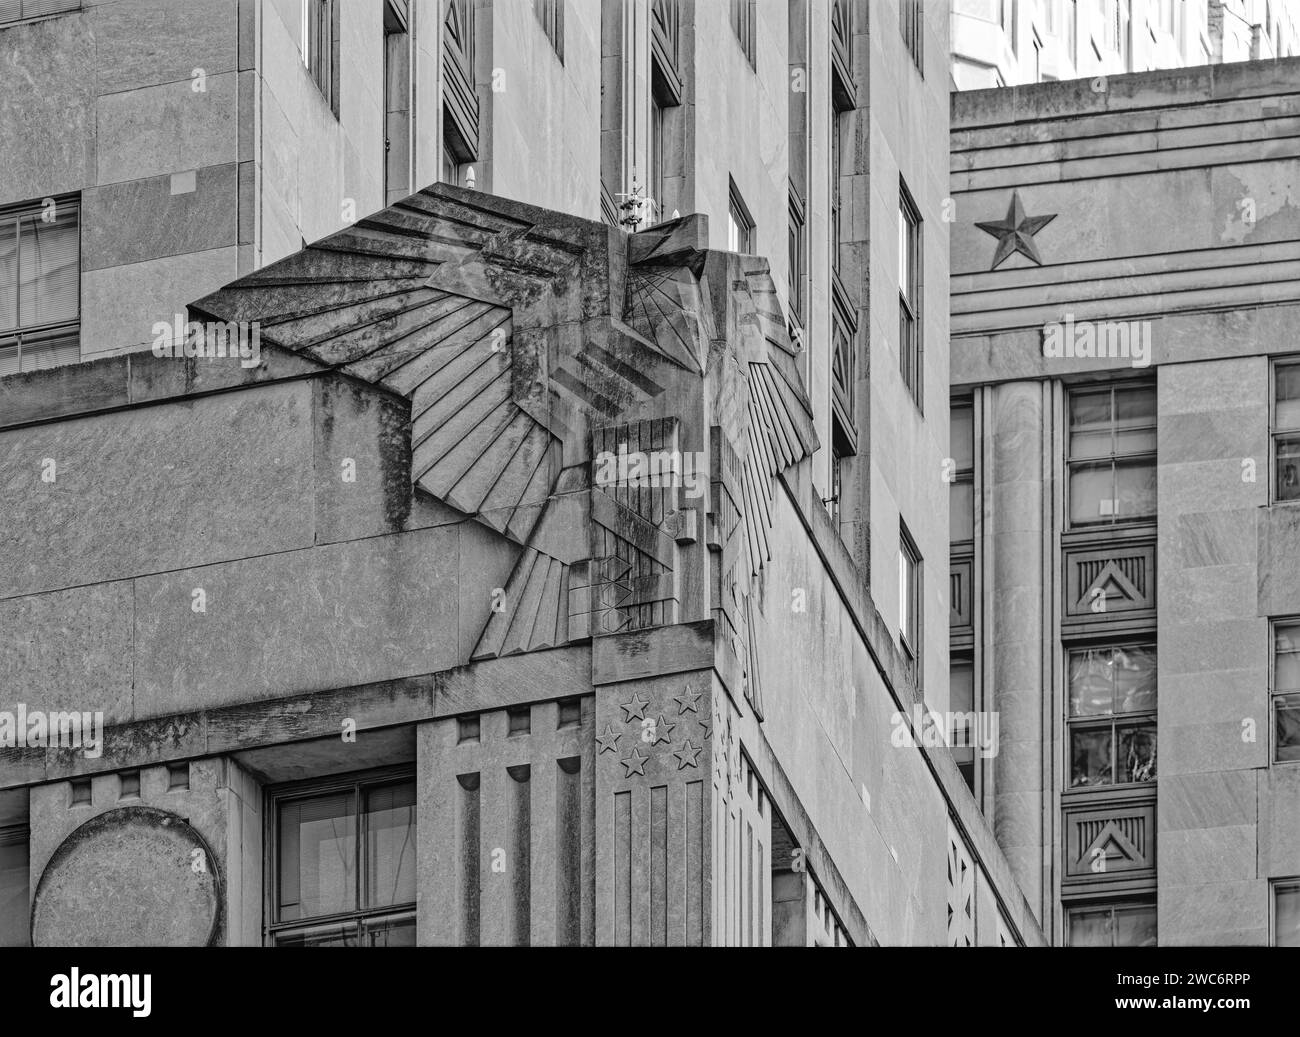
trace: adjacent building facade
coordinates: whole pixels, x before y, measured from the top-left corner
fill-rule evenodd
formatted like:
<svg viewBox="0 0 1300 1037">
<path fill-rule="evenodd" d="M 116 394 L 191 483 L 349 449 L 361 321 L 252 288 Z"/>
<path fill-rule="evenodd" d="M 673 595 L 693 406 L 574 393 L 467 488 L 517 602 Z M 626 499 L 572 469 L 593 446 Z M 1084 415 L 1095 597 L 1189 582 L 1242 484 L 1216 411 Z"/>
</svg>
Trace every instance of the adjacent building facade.
<svg viewBox="0 0 1300 1037">
<path fill-rule="evenodd" d="M 1036 944 L 1044 936 L 959 768 L 924 713 L 948 708 L 946 484 L 935 477 L 948 450 L 947 15 L 916 3 L 418 2 L 118 0 L 114 3 L 0 4 L 1 91 L 24 101 L 0 126 L 4 221 L 16 245 L 0 261 L 13 302 L 0 322 L 0 459 L 6 487 L 0 586 L 0 927 L 4 941 L 262 944 Z"/>
<path fill-rule="evenodd" d="M 1300 61 L 1284 60 L 1110 78 L 1099 92 L 1088 81 L 953 95 L 952 260 L 953 513 L 953 682 L 1001 717 L 999 758 L 977 770 L 976 787 L 1022 886 L 1054 944 L 1295 944 L 1300 937 L 1300 787 L 1293 660 L 1296 640 L 1296 469 L 1293 459 L 1297 283 L 1292 259 L 1300 241 L 1293 195 L 1300 171 L 1285 128 L 1296 111 Z"/>
<path fill-rule="evenodd" d="M 1300 19 L 1294 5 L 1284 0 L 951 0 L 952 82 L 954 89 L 979 89 L 1242 61 L 1277 59 L 1300 54 Z"/>
</svg>

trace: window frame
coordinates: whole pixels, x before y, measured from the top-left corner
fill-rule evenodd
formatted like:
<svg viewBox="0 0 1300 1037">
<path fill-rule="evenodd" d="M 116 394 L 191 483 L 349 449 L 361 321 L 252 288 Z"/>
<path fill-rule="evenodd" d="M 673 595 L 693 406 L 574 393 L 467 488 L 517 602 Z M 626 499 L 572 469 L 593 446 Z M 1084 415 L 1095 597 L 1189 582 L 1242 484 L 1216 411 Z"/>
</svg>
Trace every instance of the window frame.
<svg viewBox="0 0 1300 1037">
<path fill-rule="evenodd" d="M 299 43 L 301 60 L 309 79 L 313 82 L 337 120 L 339 116 L 340 10 L 337 0 L 302 0 L 300 11 L 301 22 Z M 317 45 L 328 40 L 328 52 L 321 56 L 325 48 L 318 46 L 313 49 L 313 27 L 318 28 L 314 38 Z M 325 13 L 326 17 L 312 20 L 312 11 Z M 326 26 L 322 34 L 321 25 Z"/>
<path fill-rule="evenodd" d="M 1277 398 L 1278 381 L 1277 374 L 1279 369 L 1293 367 L 1300 369 L 1300 355 L 1293 355 L 1271 359 L 1269 375 L 1269 438 L 1270 446 L 1269 469 L 1269 506 L 1290 506 L 1300 504 L 1300 491 L 1295 498 L 1284 499 L 1279 496 L 1278 448 L 1280 439 L 1291 437 L 1300 448 L 1300 422 L 1294 428 L 1279 428 L 1277 416 Z M 1300 396 L 1296 402 L 1300 407 Z"/>
<path fill-rule="evenodd" d="M 21 374 L 77 362 L 80 358 L 82 306 L 82 262 L 84 251 L 82 207 L 80 194 L 50 196 L 49 200 L 54 203 L 56 214 L 71 210 L 76 219 L 76 312 L 75 317 L 24 325 L 21 320 L 21 314 L 15 312 L 16 325 L 10 329 L 0 329 L 0 352 L 16 346 L 14 360 L 16 367 L 9 375 Z M 76 340 L 76 357 L 59 362 L 23 367 L 24 340 L 34 339 L 38 342 L 48 339 L 68 338 L 74 336 Z M 19 265 L 22 257 L 20 229 L 21 220 L 26 217 L 40 217 L 46 208 L 46 199 L 35 199 L 0 207 L 0 221 L 15 220 L 15 269 L 14 298 L 16 306 L 21 298 L 22 273 Z M 8 376 L 0 368 L 0 377 Z"/>
<path fill-rule="evenodd" d="M 923 415 L 924 374 L 923 279 L 923 221 L 918 208 L 905 182 L 899 177 L 899 194 L 898 270 L 899 276 L 899 351 L 900 373 L 912 399 Z"/>
<path fill-rule="evenodd" d="M 377 787 L 410 784 L 416 796 L 414 817 L 418 819 L 418 786 L 415 764 L 393 766 L 306 779 L 270 786 L 265 792 L 264 853 L 263 946 L 276 948 L 286 934 L 303 934 L 324 928 L 353 925 L 359 937 L 368 925 L 377 921 L 396 922 L 416 919 L 418 895 L 418 820 L 413 822 L 414 846 L 416 864 L 417 900 L 372 908 L 362 906 L 361 892 L 364 888 L 365 838 L 363 793 Z M 357 907 L 352 910 L 289 920 L 278 919 L 280 888 L 280 805 L 286 801 L 317 798 L 346 791 L 353 793 L 355 890 Z M 359 942 L 357 949 L 366 946 Z"/>
<path fill-rule="evenodd" d="M 1065 795 L 1076 795 L 1117 790 L 1131 791 L 1157 788 L 1159 777 L 1159 745 L 1158 726 L 1159 704 L 1159 655 L 1158 644 L 1153 632 L 1148 635 L 1138 635 L 1122 639 L 1109 638 L 1102 641 L 1066 644 L 1064 655 L 1064 744 L 1065 764 L 1062 770 Z M 1077 653 L 1102 650 L 1119 651 L 1134 649 L 1148 650 L 1153 658 L 1153 676 L 1155 683 L 1155 705 L 1152 709 L 1117 713 L 1112 709 L 1110 713 L 1071 715 L 1070 707 L 1072 658 Z M 1156 772 L 1149 781 L 1117 781 L 1119 744 L 1118 729 L 1125 726 L 1148 725 L 1154 726 Z M 1076 730 L 1110 730 L 1110 782 L 1077 785 L 1073 783 L 1073 735 Z"/>
<path fill-rule="evenodd" d="M 1287 877 L 1270 879 L 1269 918 L 1269 947 L 1293 946 L 1292 944 L 1278 944 L 1277 913 L 1278 894 L 1282 892 L 1293 893 L 1300 899 L 1300 876 Z M 1300 946 L 1298 942 L 1295 946 Z"/>
<path fill-rule="evenodd" d="M 1072 927 L 1074 915 L 1086 912 L 1095 912 L 1107 908 L 1111 914 L 1111 927 L 1112 941 L 1109 949 L 1117 949 L 1120 945 L 1115 944 L 1114 937 L 1116 929 L 1114 922 L 1116 911 L 1146 908 L 1156 912 L 1155 946 L 1159 947 L 1159 932 L 1157 902 L 1154 897 L 1131 897 L 1118 899 L 1088 900 L 1065 903 L 1065 934 L 1067 947 L 1077 946 L 1072 940 Z"/>
<path fill-rule="evenodd" d="M 756 0 L 730 0 L 730 22 L 734 36 L 751 69 L 756 72 L 756 37 L 757 33 Z"/>
<path fill-rule="evenodd" d="M 906 655 L 914 662 L 919 663 L 921 655 L 922 625 L 922 614 L 923 558 L 905 523 L 900 516 L 898 557 L 899 579 L 898 619 L 899 625 L 898 640 Z M 905 583 L 902 576 L 905 571 L 911 576 Z M 909 636 L 908 625 L 912 628 Z"/>
<path fill-rule="evenodd" d="M 563 67 L 565 63 L 565 0 L 531 0 L 534 14 L 555 55 Z"/>
<path fill-rule="evenodd" d="M 1269 736 L 1269 766 L 1289 766 L 1300 765 L 1300 752 L 1297 752 L 1296 759 L 1278 760 L 1278 733 L 1277 712 L 1280 700 L 1287 699 L 1294 700 L 1295 708 L 1300 709 L 1300 688 L 1292 690 L 1278 690 L 1277 685 L 1277 653 L 1276 631 L 1279 626 L 1300 626 L 1300 615 L 1269 617 L 1269 649 L 1268 672 L 1269 705 L 1268 714 Z M 1300 655 L 1299 648 L 1296 655 Z"/>
<path fill-rule="evenodd" d="M 729 177 L 728 224 L 728 251 L 749 255 L 754 253 L 756 226 L 751 213 L 733 179 Z M 732 247 L 732 227 L 737 228 L 736 247 Z"/>
<path fill-rule="evenodd" d="M 1117 431 L 1115 393 L 1135 389 L 1147 389 L 1153 393 L 1153 409 L 1149 426 L 1139 426 L 1134 428 L 1149 428 L 1158 435 L 1159 404 L 1154 381 L 1125 380 L 1109 382 L 1085 383 L 1066 386 L 1064 440 L 1065 451 L 1064 506 L 1065 532 L 1092 531 L 1104 531 L 1137 527 L 1149 527 L 1159 520 L 1159 499 L 1157 491 L 1154 511 L 1149 515 L 1117 519 L 1112 515 L 1109 521 L 1102 520 L 1077 524 L 1072 518 L 1073 503 L 1072 478 L 1075 466 L 1094 465 L 1109 460 L 1113 478 L 1116 461 L 1150 457 L 1152 472 L 1156 471 L 1158 463 L 1158 444 L 1150 450 L 1123 454 L 1113 452 L 1107 455 L 1075 458 L 1072 453 L 1071 410 L 1074 397 L 1108 391 L 1111 395 L 1111 424 L 1112 448 Z"/>
<path fill-rule="evenodd" d="M 900 32 L 905 46 L 919 75 L 924 79 L 924 0 L 899 0 L 899 20 Z"/>
<path fill-rule="evenodd" d="M 83 10 L 83 0 L 65 0 L 66 6 L 53 10 L 45 10 L 38 14 L 29 14 L 22 10 L 27 0 L 19 0 L 20 13 L 17 17 L 9 19 L 0 19 L 0 26 L 10 27 L 24 23 L 35 22 Z"/>
</svg>

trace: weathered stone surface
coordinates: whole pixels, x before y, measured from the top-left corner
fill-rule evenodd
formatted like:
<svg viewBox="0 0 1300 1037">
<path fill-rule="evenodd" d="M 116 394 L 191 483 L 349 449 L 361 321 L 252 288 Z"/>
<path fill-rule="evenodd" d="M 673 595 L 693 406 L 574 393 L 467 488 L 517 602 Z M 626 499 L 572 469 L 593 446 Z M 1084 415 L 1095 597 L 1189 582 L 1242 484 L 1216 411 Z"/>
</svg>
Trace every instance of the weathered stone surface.
<svg viewBox="0 0 1300 1037">
<path fill-rule="evenodd" d="M 0 28 L 0 49 L 7 55 L 0 67 L 0 195 L 0 204 L 16 203 L 77 190 L 93 181 L 97 133 L 94 115 L 95 78 L 93 74 L 95 39 L 84 16 L 75 15 Z"/>
<path fill-rule="evenodd" d="M 43 874 L 34 896 L 32 934 L 35 946 L 76 947 L 113 946 L 207 946 L 217 934 L 222 902 L 221 883 L 215 858 L 200 834 L 177 815 L 148 807 L 130 806 L 100 814 L 78 829 L 59 847 Z"/>
<path fill-rule="evenodd" d="M 306 546 L 311 543 L 312 438 L 309 385 L 298 384 L 203 400 L 154 410 L 126 411 L 0 433 L 0 487 L 6 498 L 5 549 L 0 554 L 0 597 L 20 595 Z M 41 481 L 47 457 L 55 463 L 53 483 Z"/>
<path fill-rule="evenodd" d="M 93 270 L 238 244 L 237 164 L 233 161 L 197 169 L 195 190 L 173 194 L 171 174 L 92 188 L 83 195 L 82 270 Z"/>
<path fill-rule="evenodd" d="M 202 91 L 194 91 L 188 72 L 183 80 L 99 97 L 97 104 L 97 118 L 99 130 L 98 182 L 102 185 L 192 170 L 237 160 L 236 119 L 237 75 L 233 72 L 220 74 L 208 73 Z"/>
<path fill-rule="evenodd" d="M 132 717 L 131 645 L 134 604 L 131 582 L 125 580 L 0 600 L 0 709 L 11 710 L 20 702 L 30 711 L 104 712 L 104 724 L 128 722 Z"/>
<path fill-rule="evenodd" d="M 88 17 L 95 42 L 95 80 L 102 95 L 181 80 L 189 90 L 193 69 L 202 69 L 208 79 L 235 68 L 237 0 L 126 0 L 95 6 Z"/>
<path fill-rule="evenodd" d="M 146 717 L 203 707 L 443 670 L 457 664 L 457 600 L 446 591 L 459 580 L 456 527 L 440 528 L 251 558 L 141 578 L 136 581 L 135 687 L 137 716 Z M 206 612 L 193 611 L 195 589 L 204 591 Z"/>
</svg>

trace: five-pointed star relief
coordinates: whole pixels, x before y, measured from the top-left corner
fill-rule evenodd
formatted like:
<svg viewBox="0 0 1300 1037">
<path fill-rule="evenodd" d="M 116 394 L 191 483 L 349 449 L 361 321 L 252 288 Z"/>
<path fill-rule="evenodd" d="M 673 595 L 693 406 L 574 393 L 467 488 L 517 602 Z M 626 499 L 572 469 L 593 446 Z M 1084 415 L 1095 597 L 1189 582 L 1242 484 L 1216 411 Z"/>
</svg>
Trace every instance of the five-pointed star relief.
<svg viewBox="0 0 1300 1037">
<path fill-rule="evenodd" d="M 645 710 L 649 703 L 647 700 L 642 700 L 635 691 L 632 700 L 628 703 L 620 706 L 625 712 L 625 722 L 629 722 L 633 719 L 644 719 L 645 715 Z"/>
<path fill-rule="evenodd" d="M 634 746 L 630 755 L 620 761 L 625 768 L 625 778 L 630 776 L 635 773 L 644 777 L 644 767 L 649 758 L 648 754 L 643 754 L 638 746 Z"/>
<path fill-rule="evenodd" d="M 991 269 L 995 269 L 1005 260 L 1015 253 L 1024 255 L 1037 265 L 1042 265 L 1042 260 L 1032 237 L 1055 218 L 1057 214 L 1030 217 L 1026 215 L 1018 191 L 1014 191 L 1012 200 L 1005 219 L 993 222 L 977 222 L 976 227 L 999 239 Z"/>
<path fill-rule="evenodd" d="M 698 767 L 698 756 L 703 750 L 703 746 L 695 747 L 688 738 L 680 748 L 673 753 L 678 762 L 678 770 L 683 769 L 688 766 L 693 767 Z"/>
<path fill-rule="evenodd" d="M 698 713 L 698 700 L 702 696 L 702 692 L 689 685 L 688 685 L 681 695 L 675 697 L 674 700 L 679 706 L 679 715 L 684 715 L 687 711 Z"/>
<path fill-rule="evenodd" d="M 596 740 L 599 746 L 598 755 L 606 751 L 617 752 L 617 743 L 620 736 L 619 732 L 614 731 L 612 724 L 607 723 L 604 733 L 597 735 Z"/>
<path fill-rule="evenodd" d="M 670 742 L 669 732 L 677 725 L 668 722 L 662 713 L 657 718 L 654 725 L 655 737 L 652 744 L 657 744 L 660 742 Z"/>
</svg>

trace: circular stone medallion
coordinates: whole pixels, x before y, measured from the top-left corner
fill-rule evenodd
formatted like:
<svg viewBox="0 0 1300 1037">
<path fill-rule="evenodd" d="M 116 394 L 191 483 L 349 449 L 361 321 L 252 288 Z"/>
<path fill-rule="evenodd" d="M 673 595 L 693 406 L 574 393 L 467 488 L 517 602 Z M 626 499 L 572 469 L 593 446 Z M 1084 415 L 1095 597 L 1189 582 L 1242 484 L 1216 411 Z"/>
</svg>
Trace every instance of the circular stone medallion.
<svg viewBox="0 0 1300 1037">
<path fill-rule="evenodd" d="M 210 944 L 216 935 L 221 899 L 215 860 L 202 836 L 184 818 L 152 807 L 136 806 L 114 809 L 89 820 L 69 835 L 54 853 L 39 882 L 33 907 L 32 937 L 34 946 L 82 947 L 105 946 L 200 946 Z"/>
</svg>

